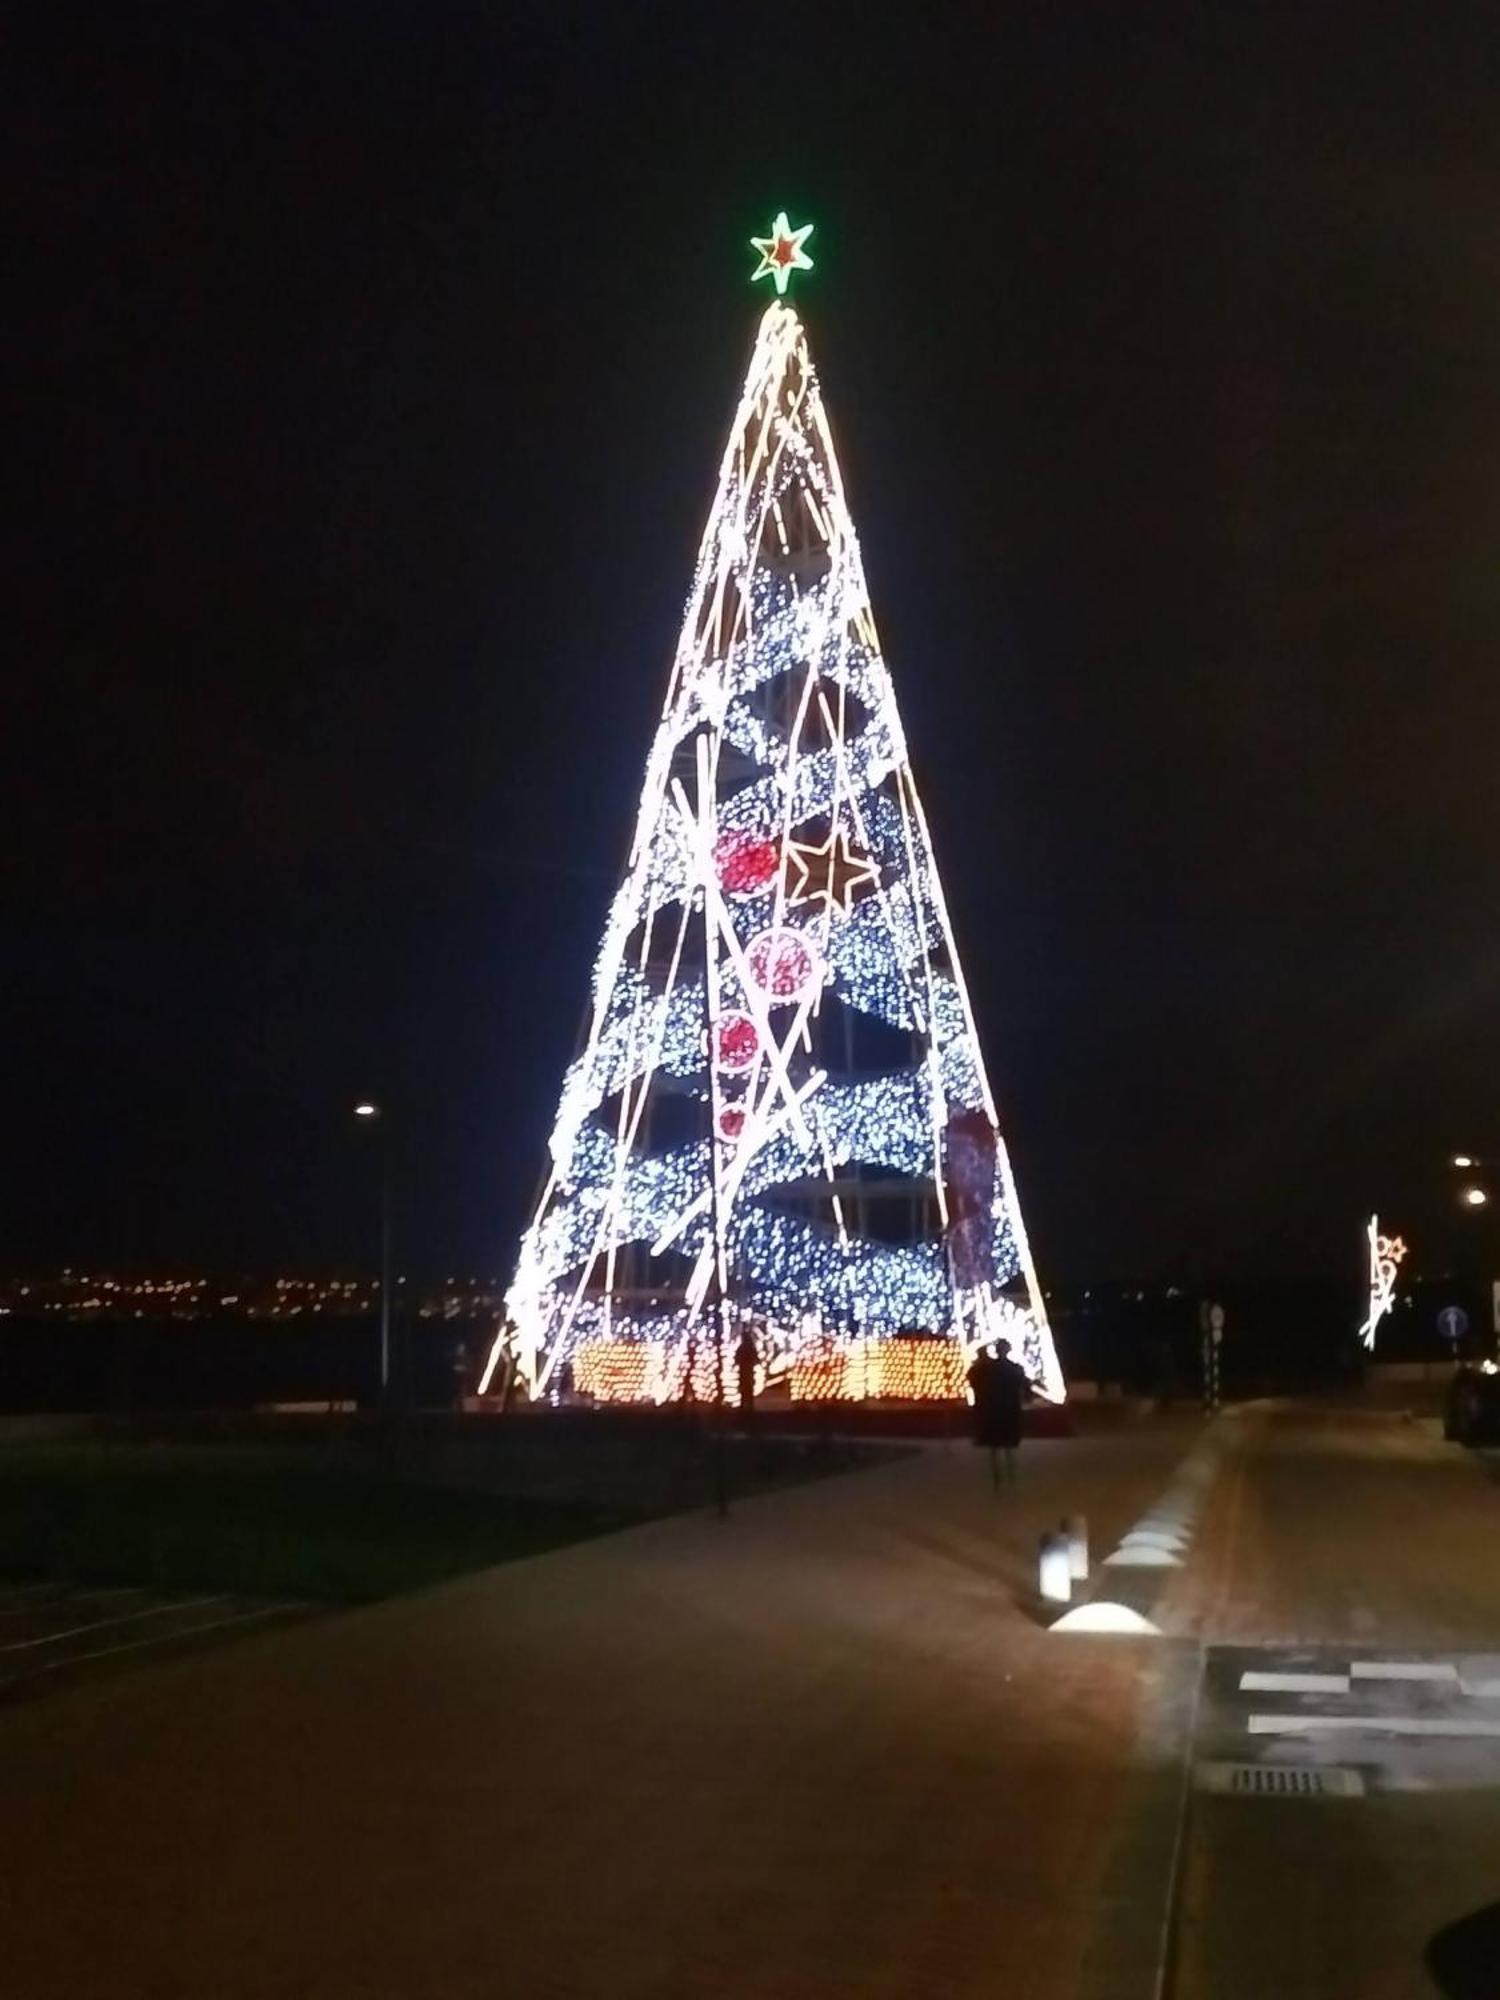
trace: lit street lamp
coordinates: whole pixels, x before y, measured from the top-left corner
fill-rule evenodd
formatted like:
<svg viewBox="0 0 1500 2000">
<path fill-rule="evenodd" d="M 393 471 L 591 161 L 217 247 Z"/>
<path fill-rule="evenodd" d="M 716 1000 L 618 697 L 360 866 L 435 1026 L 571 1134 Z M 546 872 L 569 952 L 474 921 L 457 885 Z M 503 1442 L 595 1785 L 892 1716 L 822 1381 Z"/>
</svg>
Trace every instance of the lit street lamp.
<svg viewBox="0 0 1500 2000">
<path fill-rule="evenodd" d="M 1500 1158 L 1500 1146 L 1486 1144 L 1484 1155 L 1457 1151 L 1450 1157 L 1450 1166 L 1462 1177 L 1452 1190 L 1458 1207 L 1470 1220 L 1462 1226 L 1463 1246 L 1461 1264 L 1477 1328 L 1487 1325 L 1494 1330 L 1482 1336 L 1487 1347 L 1494 1334 L 1500 1334 L 1500 1282 L 1494 1278 L 1492 1231 L 1487 1212 L 1490 1208 L 1494 1169 Z"/>
<path fill-rule="evenodd" d="M 1457 1197 L 1460 1205 L 1466 1209 L 1477 1210 L 1487 1206 L 1490 1198 L 1488 1189 L 1474 1180 L 1459 1186 Z M 1487 1159 L 1465 1151 L 1452 1154 L 1449 1163 L 1451 1168 L 1461 1173 L 1472 1174 L 1493 1166 L 1495 1162 L 1494 1153 Z"/>
<path fill-rule="evenodd" d="M 389 1127 L 381 1107 L 368 1099 L 353 1106 L 354 1116 L 363 1123 L 381 1127 L 380 1265 L 379 1290 L 379 1399 L 382 1408 L 388 1403 L 390 1374 L 391 1276 L 391 1155 Z"/>
</svg>

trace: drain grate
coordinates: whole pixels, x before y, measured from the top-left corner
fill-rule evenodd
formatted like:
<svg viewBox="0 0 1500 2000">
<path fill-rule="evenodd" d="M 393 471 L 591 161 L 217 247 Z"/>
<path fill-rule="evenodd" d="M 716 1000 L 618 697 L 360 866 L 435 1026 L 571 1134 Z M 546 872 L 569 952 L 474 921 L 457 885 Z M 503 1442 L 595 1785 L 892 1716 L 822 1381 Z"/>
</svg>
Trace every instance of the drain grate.
<svg viewBox="0 0 1500 2000">
<path fill-rule="evenodd" d="M 1220 1795 L 1266 1797 L 1343 1797 L 1362 1796 L 1365 1789 L 1360 1771 L 1349 1767 L 1239 1763 L 1200 1763 L 1197 1772 L 1199 1789 Z"/>
</svg>

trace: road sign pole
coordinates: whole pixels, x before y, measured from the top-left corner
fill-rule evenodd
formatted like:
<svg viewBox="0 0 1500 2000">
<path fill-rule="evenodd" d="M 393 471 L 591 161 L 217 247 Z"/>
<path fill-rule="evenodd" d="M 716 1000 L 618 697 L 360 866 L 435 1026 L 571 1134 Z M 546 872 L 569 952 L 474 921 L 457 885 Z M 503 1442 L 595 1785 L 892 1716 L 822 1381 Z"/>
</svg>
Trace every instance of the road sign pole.
<svg viewBox="0 0 1500 2000">
<path fill-rule="evenodd" d="M 1223 1306 L 1216 1302 L 1205 1302 L 1200 1308 L 1203 1407 L 1205 1414 L 1216 1415 L 1220 1406 L 1220 1357 L 1225 1315 Z"/>
<path fill-rule="evenodd" d="M 1220 1399 L 1220 1381 L 1217 1374 L 1220 1369 L 1220 1349 L 1224 1343 L 1224 1309 L 1217 1301 L 1204 1300 L 1198 1307 L 1198 1325 L 1202 1330 L 1202 1385 L 1204 1389 L 1204 1416 L 1217 1416 Z"/>
<path fill-rule="evenodd" d="M 1469 1329 L 1469 1317 L 1461 1306 L 1450 1304 L 1441 1309 L 1437 1316 L 1437 1328 L 1440 1335 L 1450 1346 L 1453 1358 L 1457 1359 L 1460 1345 Z"/>
</svg>

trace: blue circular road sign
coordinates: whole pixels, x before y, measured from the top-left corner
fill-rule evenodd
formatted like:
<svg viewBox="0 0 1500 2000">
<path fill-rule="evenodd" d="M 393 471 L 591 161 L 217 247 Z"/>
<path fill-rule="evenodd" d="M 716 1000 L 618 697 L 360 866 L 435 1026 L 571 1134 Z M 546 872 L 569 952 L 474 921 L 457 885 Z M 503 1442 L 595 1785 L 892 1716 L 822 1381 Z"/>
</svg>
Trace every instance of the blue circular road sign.
<svg viewBox="0 0 1500 2000">
<path fill-rule="evenodd" d="M 1437 1324 L 1440 1334 L 1452 1344 L 1456 1345 L 1468 1330 L 1469 1322 L 1467 1313 L 1460 1306 L 1450 1305 L 1443 1308 L 1437 1315 Z"/>
</svg>

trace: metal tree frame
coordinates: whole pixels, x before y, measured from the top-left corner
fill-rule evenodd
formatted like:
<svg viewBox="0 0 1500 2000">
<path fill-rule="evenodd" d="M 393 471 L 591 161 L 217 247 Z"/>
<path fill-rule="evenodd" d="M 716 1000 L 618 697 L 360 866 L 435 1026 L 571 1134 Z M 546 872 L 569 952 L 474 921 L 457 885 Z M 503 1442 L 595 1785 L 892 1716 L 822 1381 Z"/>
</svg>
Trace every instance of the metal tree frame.
<svg viewBox="0 0 1500 2000">
<path fill-rule="evenodd" d="M 1043 1394 L 1060 1401 L 1064 1391 L 888 672 L 880 650 L 854 531 L 801 319 L 779 300 L 763 316 L 706 527 L 626 868 L 596 961 L 588 1031 L 564 1084 L 543 1184 L 482 1389 L 507 1349 L 533 1394 L 656 1400 L 722 1393 L 727 1344 L 753 1332 L 762 1379 L 803 1395 L 957 1396 L 973 1350 L 997 1334 L 1011 1339 Z"/>
</svg>

